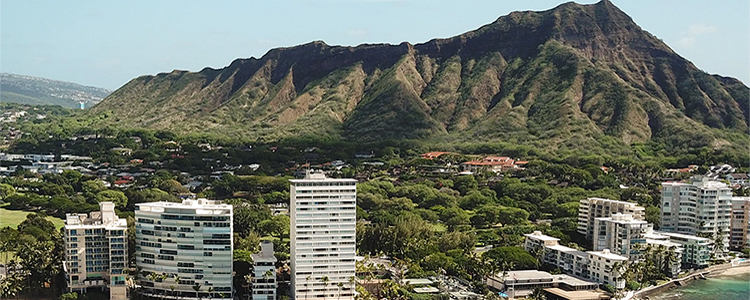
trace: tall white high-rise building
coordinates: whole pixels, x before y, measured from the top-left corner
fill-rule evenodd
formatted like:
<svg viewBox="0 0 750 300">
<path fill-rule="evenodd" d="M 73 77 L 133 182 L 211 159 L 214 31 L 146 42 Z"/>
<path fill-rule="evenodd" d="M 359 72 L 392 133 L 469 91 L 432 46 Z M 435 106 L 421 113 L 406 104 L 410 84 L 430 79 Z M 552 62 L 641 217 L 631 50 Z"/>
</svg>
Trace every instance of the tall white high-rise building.
<svg viewBox="0 0 750 300">
<path fill-rule="evenodd" d="M 728 248 L 730 231 L 732 190 L 729 186 L 719 181 L 713 180 L 707 177 L 696 176 L 687 181 L 662 183 L 661 231 L 678 233 L 690 235 L 700 235 L 713 237 L 720 231 L 724 241 L 723 249 Z"/>
<path fill-rule="evenodd" d="M 646 233 L 652 231 L 652 225 L 642 220 L 637 220 L 631 215 L 627 214 L 615 213 L 610 217 L 596 218 L 594 224 L 593 247 L 593 251 L 601 251 L 608 248 L 612 253 L 631 258 L 638 258 L 641 252 L 637 249 L 638 245 L 646 245 Z"/>
<path fill-rule="evenodd" d="M 71 292 L 85 293 L 88 288 L 97 287 L 110 289 L 110 299 L 119 300 L 127 300 L 126 271 L 128 267 L 127 252 L 127 223 L 125 219 L 119 219 L 115 212 L 115 204 L 111 202 L 100 202 L 100 211 L 95 211 L 88 214 L 67 214 L 65 223 L 65 245 L 66 257 L 65 266 L 67 273 L 68 286 Z"/>
<path fill-rule="evenodd" d="M 138 204 L 135 212 L 136 224 L 136 257 L 137 265 L 141 270 L 139 281 L 146 295 L 159 298 L 182 299 L 216 299 L 233 297 L 232 281 L 233 265 L 233 206 L 204 199 L 185 200 L 181 203 L 162 202 L 142 203 Z"/>
<path fill-rule="evenodd" d="M 266 240 L 261 242 L 261 252 L 252 255 L 254 270 L 253 268 L 252 289 L 252 300 L 275 300 L 277 286 L 275 265 L 277 260 L 274 254 L 274 247 L 271 241 Z"/>
<path fill-rule="evenodd" d="M 354 287 L 350 280 L 355 276 L 356 220 L 356 180 L 326 178 L 323 173 L 308 171 L 304 179 L 291 180 L 290 197 L 290 208 L 291 224 L 290 228 L 292 273 L 291 278 L 292 299 L 319 299 L 323 298 L 349 300 L 354 298 Z"/>
<path fill-rule="evenodd" d="M 644 220 L 645 214 L 645 208 L 636 203 L 624 201 L 591 197 L 593 198 L 581 199 L 579 206 L 578 225 L 577 230 L 579 233 L 585 235 L 588 240 L 592 239 L 594 235 L 594 226 L 596 218 L 605 217 L 609 217 L 613 214 L 617 213 L 628 214 L 632 215 L 635 220 Z"/>
</svg>

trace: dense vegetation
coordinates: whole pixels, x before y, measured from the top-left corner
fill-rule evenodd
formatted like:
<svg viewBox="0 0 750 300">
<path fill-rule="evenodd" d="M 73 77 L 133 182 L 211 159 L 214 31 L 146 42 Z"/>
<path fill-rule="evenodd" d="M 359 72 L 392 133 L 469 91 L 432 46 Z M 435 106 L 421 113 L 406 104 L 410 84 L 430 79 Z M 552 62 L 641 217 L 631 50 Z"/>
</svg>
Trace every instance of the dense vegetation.
<svg viewBox="0 0 750 300">
<path fill-rule="evenodd" d="M 270 144 L 215 140 L 206 137 L 180 136 L 165 131 L 103 129 L 95 130 L 77 127 L 70 119 L 51 115 L 51 122 L 23 121 L 17 126 L 29 133 L 15 142 L 8 152 L 92 155 L 94 164 L 109 162 L 111 166 L 122 165 L 121 171 L 136 172 L 144 168 L 155 168 L 154 173 L 136 178 L 126 187 L 105 187 L 120 179 L 115 176 L 95 177 L 72 171 L 41 176 L 19 169 L 13 176 L 2 179 L 0 186 L 1 198 L 7 209 L 18 209 L 63 217 L 65 213 L 96 211 L 100 201 L 115 201 L 119 216 L 129 219 L 131 227 L 134 204 L 155 201 L 179 201 L 178 196 L 190 192 L 183 184 L 199 178 L 203 183 L 192 191 L 203 197 L 220 199 L 235 206 L 235 257 L 237 270 L 249 271 L 250 254 L 257 251 L 259 239 L 273 239 L 278 258 L 283 262 L 289 255 L 289 218 L 283 215 L 273 216 L 267 204 L 289 204 L 288 179 L 306 162 L 327 169 L 322 163 L 340 159 L 348 162 L 338 170 L 330 169 L 332 176 L 368 179 L 358 185 L 357 244 L 360 255 L 393 257 L 403 277 L 419 277 L 444 273 L 473 281 L 481 288 L 480 278 L 486 274 L 516 269 L 543 268 L 536 253 L 529 253 L 520 248 L 524 234 L 537 230 L 559 238 L 564 245 L 583 249 L 590 246 L 575 232 L 578 203 L 581 199 L 592 196 L 634 201 L 647 207 L 647 220 L 658 225 L 659 184 L 665 177 L 664 169 L 698 163 L 701 173 L 710 165 L 725 162 L 741 166 L 747 155 L 706 148 L 692 149 L 676 156 L 651 143 L 632 146 L 637 150 L 629 156 L 581 154 L 560 157 L 532 147 L 499 142 L 449 145 L 442 148 L 416 141 L 401 141 L 359 144 L 336 141 L 288 140 Z M 490 154 L 511 156 L 529 161 L 525 169 L 498 175 L 492 173 L 458 176 L 448 173 L 433 172 L 437 166 L 453 165 Z M 34 242 L 14 243 L 25 236 L 49 236 L 44 242 L 60 243 L 60 234 L 53 229 L 23 225 L 16 232 L 6 228 L 3 235 L 13 238 L 3 245 L 3 251 L 16 251 L 19 259 L 30 251 L 49 253 L 61 250 Z M 51 282 L 58 271 L 52 266 L 44 266 L 51 269 L 29 281 L 17 281 L 21 289 L 37 288 L 41 282 Z M 430 150 L 451 150 L 456 151 L 429 161 L 419 155 Z M 208 177 L 213 171 L 234 168 L 234 175 L 224 173 L 220 179 Z M 353 159 L 355 152 L 373 154 L 372 159 Z M 408 290 L 397 287 L 390 292 L 409 298 Z M 243 272 L 238 272 L 236 287 L 246 286 Z M 473 248 L 492 244 L 492 250 L 479 254 Z M 131 148 L 130 155 L 112 150 L 115 146 Z M 363 162 L 375 160 L 384 165 L 368 165 Z M 651 271 L 644 277 L 660 278 Z M 259 169 L 248 168 L 248 164 L 259 164 Z M 37 215 L 29 215 L 33 222 L 39 221 Z M 212 144 L 211 150 L 197 144 Z M 131 228 L 131 256 L 134 248 Z M 53 136 L 45 133 L 55 127 Z"/>
</svg>

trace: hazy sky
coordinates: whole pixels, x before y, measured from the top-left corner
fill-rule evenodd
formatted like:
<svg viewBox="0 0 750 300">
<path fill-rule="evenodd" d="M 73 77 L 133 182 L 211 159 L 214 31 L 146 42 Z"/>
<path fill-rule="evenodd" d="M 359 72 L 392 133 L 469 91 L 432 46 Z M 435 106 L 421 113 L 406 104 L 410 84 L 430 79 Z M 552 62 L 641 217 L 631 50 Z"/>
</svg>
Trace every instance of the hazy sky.
<svg viewBox="0 0 750 300">
<path fill-rule="evenodd" d="M 559 5 L 562 1 L 537 0 L 531 1 L 484 0 L 472 1 L 398 0 L 216 1 L 60 1 L 0 0 L 0 71 L 48 78 L 113 89 L 138 76 L 171 71 L 175 69 L 197 71 L 205 67 L 221 68 L 236 58 L 260 57 L 271 48 L 291 46 L 321 39 L 331 45 L 357 45 L 363 43 L 421 43 L 434 38 L 454 36 L 477 28 L 513 11 L 520 10 L 546 10 Z M 614 0 L 613 3 L 630 15 L 640 26 L 663 40 L 678 53 L 709 73 L 735 77 L 750 84 L 750 0 L 711 1 L 681 0 Z"/>
</svg>

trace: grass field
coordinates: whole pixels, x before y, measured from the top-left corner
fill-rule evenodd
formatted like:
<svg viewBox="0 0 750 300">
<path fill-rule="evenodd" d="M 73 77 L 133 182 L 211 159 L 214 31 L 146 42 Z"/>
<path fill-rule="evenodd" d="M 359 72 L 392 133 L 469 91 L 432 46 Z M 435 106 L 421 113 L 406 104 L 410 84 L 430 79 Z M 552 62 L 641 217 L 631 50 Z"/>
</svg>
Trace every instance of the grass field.
<svg viewBox="0 0 750 300">
<path fill-rule="evenodd" d="M 9 210 L 0 207 L 0 228 L 5 228 L 3 227 L 9 226 L 13 228 L 17 228 L 18 224 L 22 222 L 30 212 L 24 211 Z M 61 219 L 56 217 L 48 216 L 47 219 L 54 223 L 55 227 L 59 229 L 64 226 L 64 221 Z"/>
</svg>

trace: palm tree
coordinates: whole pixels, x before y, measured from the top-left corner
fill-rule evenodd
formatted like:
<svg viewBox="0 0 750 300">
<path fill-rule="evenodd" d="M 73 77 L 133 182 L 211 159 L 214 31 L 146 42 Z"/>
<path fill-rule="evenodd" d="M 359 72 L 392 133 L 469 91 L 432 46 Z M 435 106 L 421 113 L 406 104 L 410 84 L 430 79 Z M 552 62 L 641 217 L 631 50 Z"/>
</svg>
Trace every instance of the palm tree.
<svg viewBox="0 0 750 300">
<path fill-rule="evenodd" d="M 306 282 L 305 285 L 306 289 L 305 296 L 306 300 L 308 298 L 308 294 L 310 289 L 309 286 L 309 281 L 311 278 L 312 277 L 308 275 L 306 278 Z"/>
<path fill-rule="evenodd" d="M 196 292 L 196 296 L 198 299 L 202 299 L 202 297 L 200 293 L 201 287 L 202 286 L 198 283 L 195 283 L 192 287 L 195 292 Z"/>
<path fill-rule="evenodd" d="M 340 300 L 342 288 L 343 288 L 344 284 L 343 282 L 339 282 L 335 284 L 338 288 L 338 299 Z"/>
<path fill-rule="evenodd" d="M 328 276 L 323 276 L 321 279 L 322 284 L 323 282 L 324 288 L 324 300 L 325 300 L 328 294 L 327 287 L 330 280 L 329 280 Z"/>
<path fill-rule="evenodd" d="M 352 292 L 354 292 L 356 288 L 356 278 L 355 276 L 351 276 L 348 278 L 348 282 L 353 295 L 354 294 L 356 294 Z"/>
<path fill-rule="evenodd" d="M 214 288 L 213 287 L 209 287 L 207 290 L 209 298 L 212 299 L 213 297 L 212 293 L 214 292 Z"/>
<path fill-rule="evenodd" d="M 252 275 L 245 275 L 244 277 L 246 285 L 243 285 L 244 288 L 245 286 L 246 292 L 246 297 L 249 298 L 250 298 L 250 289 L 253 279 Z"/>
<path fill-rule="evenodd" d="M 174 278 L 174 280 L 175 284 L 179 285 L 181 279 L 179 275 L 177 274 L 173 274 Z M 177 299 L 181 298 L 175 294 L 174 293 L 174 288 L 173 291 L 173 297 L 174 295 Z"/>
<path fill-rule="evenodd" d="M 537 287 L 528 297 L 532 300 L 546 300 L 546 296 L 541 288 Z"/>
</svg>

